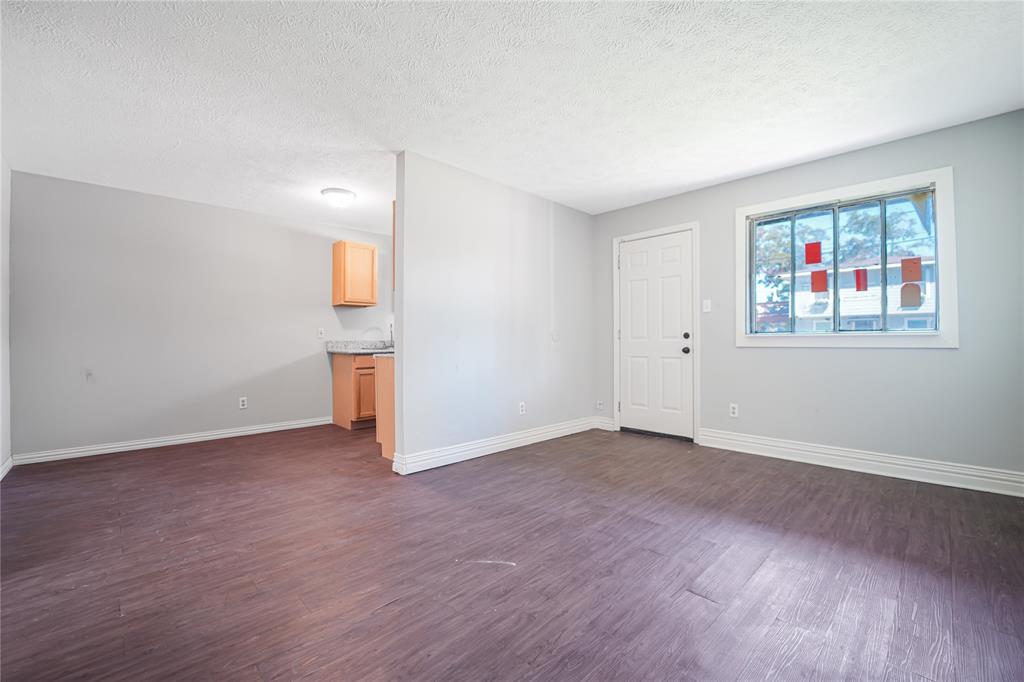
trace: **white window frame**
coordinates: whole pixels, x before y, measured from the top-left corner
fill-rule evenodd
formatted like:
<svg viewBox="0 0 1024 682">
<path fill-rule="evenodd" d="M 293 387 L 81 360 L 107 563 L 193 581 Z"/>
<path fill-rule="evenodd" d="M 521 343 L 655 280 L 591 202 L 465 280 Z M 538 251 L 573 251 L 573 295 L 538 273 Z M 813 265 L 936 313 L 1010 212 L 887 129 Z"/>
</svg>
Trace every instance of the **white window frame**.
<svg viewBox="0 0 1024 682">
<path fill-rule="evenodd" d="M 735 230 L 736 347 L 826 347 L 849 348 L 959 348 L 954 191 L 952 166 L 915 173 L 737 208 Z M 749 327 L 749 287 L 750 240 L 748 236 L 748 217 L 831 203 L 839 203 L 864 197 L 900 192 L 934 184 L 937 261 L 937 286 L 940 293 L 937 330 L 919 331 L 900 331 L 808 333 L 751 333 Z"/>
</svg>

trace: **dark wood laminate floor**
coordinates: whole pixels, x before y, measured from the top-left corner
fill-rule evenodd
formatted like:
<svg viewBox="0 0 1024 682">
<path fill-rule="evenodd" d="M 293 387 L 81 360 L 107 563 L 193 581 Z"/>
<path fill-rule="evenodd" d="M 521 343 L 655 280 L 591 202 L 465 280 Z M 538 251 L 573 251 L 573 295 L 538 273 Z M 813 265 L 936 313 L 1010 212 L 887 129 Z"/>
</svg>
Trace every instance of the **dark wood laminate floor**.
<svg viewBox="0 0 1024 682">
<path fill-rule="evenodd" d="M 17 468 L 2 482 L 2 677 L 4 681 L 61 679 L 358 680 L 397 679 L 720 680 L 1024 680 L 1024 500 L 707 449 L 670 439 L 592 431 L 402 478 L 374 454 L 373 434 L 324 427 Z"/>
</svg>

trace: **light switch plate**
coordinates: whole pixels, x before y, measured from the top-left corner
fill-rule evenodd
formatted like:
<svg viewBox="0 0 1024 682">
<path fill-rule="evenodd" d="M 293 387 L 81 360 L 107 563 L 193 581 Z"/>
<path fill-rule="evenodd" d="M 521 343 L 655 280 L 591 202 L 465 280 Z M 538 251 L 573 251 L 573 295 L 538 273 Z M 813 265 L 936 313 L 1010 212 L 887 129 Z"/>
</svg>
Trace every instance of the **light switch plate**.
<svg viewBox="0 0 1024 682">
<path fill-rule="evenodd" d="M 702 310 L 706 313 L 711 312 L 712 303 L 710 299 L 703 299 Z"/>
</svg>

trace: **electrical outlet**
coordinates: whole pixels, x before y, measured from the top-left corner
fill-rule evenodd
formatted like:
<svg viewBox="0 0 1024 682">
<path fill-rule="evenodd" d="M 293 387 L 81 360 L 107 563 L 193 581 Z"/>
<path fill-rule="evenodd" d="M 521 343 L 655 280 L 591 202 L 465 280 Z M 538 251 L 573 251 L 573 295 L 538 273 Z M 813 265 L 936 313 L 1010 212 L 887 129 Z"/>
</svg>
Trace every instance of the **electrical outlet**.
<svg viewBox="0 0 1024 682">
<path fill-rule="evenodd" d="M 604 409 L 604 402 L 600 400 L 599 400 L 597 401 L 596 402 L 596 410 L 600 411 Z"/>
<path fill-rule="evenodd" d="M 323 328 L 318 328 L 317 331 L 317 337 L 321 339 L 325 338 L 325 329 Z"/>
<path fill-rule="evenodd" d="M 519 405 L 519 414 L 521 415 L 525 415 L 526 413 L 526 403 L 524 402 L 520 402 Z"/>
<path fill-rule="evenodd" d="M 712 303 L 710 299 L 704 299 L 702 303 L 702 310 L 706 313 L 711 312 L 712 307 Z"/>
<path fill-rule="evenodd" d="M 238 401 L 239 409 L 242 410 L 247 409 L 248 404 L 247 401 L 247 397 L 243 396 L 239 397 Z"/>
<path fill-rule="evenodd" d="M 739 408 L 738 404 L 730 403 L 729 406 L 729 416 L 732 418 L 739 418 Z"/>
</svg>

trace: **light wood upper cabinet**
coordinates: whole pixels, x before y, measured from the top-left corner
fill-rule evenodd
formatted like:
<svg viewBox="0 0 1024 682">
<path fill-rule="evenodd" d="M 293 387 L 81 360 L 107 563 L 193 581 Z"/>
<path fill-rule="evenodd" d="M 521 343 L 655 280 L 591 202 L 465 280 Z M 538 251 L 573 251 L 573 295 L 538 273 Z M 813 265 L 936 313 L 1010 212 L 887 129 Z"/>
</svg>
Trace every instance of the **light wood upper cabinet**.
<svg viewBox="0 0 1024 682">
<path fill-rule="evenodd" d="M 338 241 L 333 244 L 333 286 L 332 301 L 333 305 L 370 306 L 377 304 L 377 249 L 375 245 L 344 241 Z"/>
</svg>

